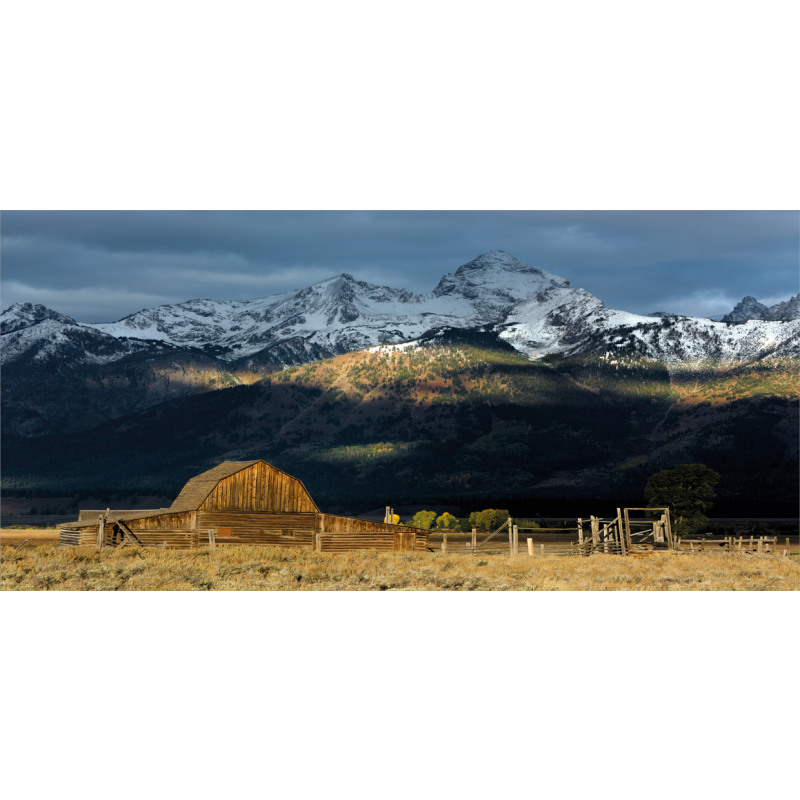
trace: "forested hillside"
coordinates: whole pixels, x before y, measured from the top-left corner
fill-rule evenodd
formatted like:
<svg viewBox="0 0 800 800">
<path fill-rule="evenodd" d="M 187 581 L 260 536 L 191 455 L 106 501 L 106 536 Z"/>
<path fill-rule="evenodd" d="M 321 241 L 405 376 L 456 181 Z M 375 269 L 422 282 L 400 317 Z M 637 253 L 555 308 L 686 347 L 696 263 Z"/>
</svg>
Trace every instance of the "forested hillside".
<svg viewBox="0 0 800 800">
<path fill-rule="evenodd" d="M 584 356 L 530 361 L 489 331 L 441 331 L 426 337 L 423 345 L 374 348 L 274 373 L 257 383 L 171 400 L 80 433 L 28 438 L 7 434 L 4 440 L 4 491 L 45 486 L 66 490 L 102 486 L 148 488 L 172 494 L 187 478 L 224 459 L 263 458 L 302 478 L 316 500 L 326 509 L 354 511 L 385 505 L 446 503 L 471 508 L 501 503 L 520 514 L 545 513 L 577 500 L 610 506 L 639 504 L 646 477 L 655 470 L 696 459 L 723 473 L 717 512 L 735 514 L 757 510 L 763 515 L 792 513 L 797 484 L 798 378 L 792 361 L 776 359 L 740 365 L 667 365 L 643 359 Z"/>
</svg>

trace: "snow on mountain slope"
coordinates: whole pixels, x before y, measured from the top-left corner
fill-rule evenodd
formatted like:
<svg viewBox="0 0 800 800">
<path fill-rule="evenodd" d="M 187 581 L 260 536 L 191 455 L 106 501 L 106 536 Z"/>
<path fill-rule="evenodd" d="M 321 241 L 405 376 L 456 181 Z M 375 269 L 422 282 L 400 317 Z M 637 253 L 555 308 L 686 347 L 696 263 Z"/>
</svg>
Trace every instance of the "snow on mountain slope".
<svg viewBox="0 0 800 800">
<path fill-rule="evenodd" d="M 75 320 L 52 310 L 41 304 L 23 303 L 16 303 L 4 311 L 0 320 L 0 334 L 9 334 L 45 320 L 51 320 L 67 325 L 79 325 Z"/>
<path fill-rule="evenodd" d="M 179 346 L 218 346 L 227 350 L 222 357 L 232 360 L 246 357 L 299 337 L 320 348 L 328 356 L 379 344 L 399 342 L 417 338 L 434 327 L 471 327 L 501 320 L 513 305 L 548 286 L 568 286 L 567 282 L 545 271 L 529 267 L 503 251 L 494 251 L 483 255 L 443 278 L 433 292 L 419 295 L 407 290 L 373 285 L 343 274 L 294 292 L 242 302 L 223 302 L 198 300 L 141 311 L 115 323 L 92 325 L 98 330 L 112 335 L 157 339 Z"/>
<path fill-rule="evenodd" d="M 643 316 L 606 308 L 598 298 L 547 271 L 523 263 L 502 250 L 483 254 L 444 277 L 432 292 L 424 294 L 367 283 L 345 273 L 302 289 L 247 301 L 218 301 L 202 299 L 140 311 L 114 323 L 82 324 L 39 305 L 18 304 L 2 314 L 3 345 L 2 362 L 56 360 L 103 364 L 134 353 L 163 352 L 172 348 L 198 349 L 229 362 L 280 365 L 300 364 L 369 347 L 413 341 L 432 329 L 494 327 L 509 344 L 534 358 L 554 353 L 629 353 L 671 361 L 702 358 L 729 360 L 798 354 L 798 322 L 746 322 L 737 325 L 675 315 Z M 794 298 L 783 305 L 764 311 L 791 315 Z"/>
<path fill-rule="evenodd" d="M 702 360 L 739 361 L 773 356 L 792 357 L 800 355 L 800 322 L 751 321 L 737 325 L 700 318 L 671 315 L 654 318 L 606 308 L 603 302 L 583 290 L 553 288 L 515 307 L 499 328 L 501 337 L 534 359 L 558 352 L 565 355 L 589 353 L 600 355 L 633 355 L 669 362 L 694 361 Z"/>
<path fill-rule="evenodd" d="M 483 254 L 472 261 L 460 267 L 455 274 L 446 274 L 432 293 L 434 297 L 461 302 L 467 301 L 472 307 L 477 324 L 492 322 L 505 315 L 509 308 L 549 288 L 569 288 L 569 282 L 547 271 L 526 265 L 504 251 L 500 250 Z"/>
<path fill-rule="evenodd" d="M 12 306 L 3 314 L 2 348 L 0 352 L 0 365 L 6 366 L 15 362 L 30 364 L 56 363 L 62 366 L 72 366 L 110 363 L 135 353 L 157 351 L 162 353 L 166 346 L 135 339 L 120 339 L 77 323 L 73 320 L 43 307 L 38 307 L 51 313 L 30 316 L 34 321 L 24 327 L 16 324 L 25 318 L 18 307 Z"/>
</svg>

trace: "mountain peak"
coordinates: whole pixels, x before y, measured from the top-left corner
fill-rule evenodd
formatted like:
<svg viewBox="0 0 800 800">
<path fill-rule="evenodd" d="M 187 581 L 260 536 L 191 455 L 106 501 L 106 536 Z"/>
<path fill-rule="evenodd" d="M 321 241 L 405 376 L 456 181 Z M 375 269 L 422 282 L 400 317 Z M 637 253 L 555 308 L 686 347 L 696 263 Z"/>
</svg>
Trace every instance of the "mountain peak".
<svg viewBox="0 0 800 800">
<path fill-rule="evenodd" d="M 28 302 L 16 303 L 10 306 L 2 312 L 0 327 L 1 333 L 8 333 L 34 325 L 45 320 L 54 320 L 66 324 L 73 325 L 77 324 L 75 320 L 65 315 L 59 313 L 41 304 L 35 304 Z"/>
<path fill-rule="evenodd" d="M 721 318 L 721 322 L 732 323 L 741 323 L 750 320 L 761 320 L 768 319 L 769 315 L 769 309 L 754 297 L 748 295 L 743 298 L 734 308 L 733 310 Z"/>
<path fill-rule="evenodd" d="M 519 302 L 533 297 L 547 289 L 569 287 L 569 282 L 547 271 L 527 265 L 503 250 L 494 250 L 482 254 L 458 268 L 454 274 L 446 274 L 434 290 L 433 295 L 437 297 L 447 296 L 454 297 L 458 296 L 478 302 L 487 321 L 503 308 L 507 309 Z"/>
<path fill-rule="evenodd" d="M 456 274 L 466 271 L 490 269 L 519 270 L 530 269 L 527 265 L 517 259 L 506 251 L 498 249 L 486 252 L 481 254 L 471 261 L 459 267 Z"/>
</svg>

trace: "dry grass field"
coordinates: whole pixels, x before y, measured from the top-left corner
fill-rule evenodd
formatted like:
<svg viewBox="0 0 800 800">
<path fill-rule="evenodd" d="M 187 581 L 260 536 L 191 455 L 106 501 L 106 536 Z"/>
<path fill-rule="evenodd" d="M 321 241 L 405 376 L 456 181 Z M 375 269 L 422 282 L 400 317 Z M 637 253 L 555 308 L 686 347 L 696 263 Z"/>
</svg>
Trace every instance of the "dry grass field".
<svg viewBox="0 0 800 800">
<path fill-rule="evenodd" d="M 33 546 L 59 543 L 60 528 L 55 527 L 53 528 L 18 528 L 2 529 L 0 532 L 0 544 L 17 547 L 27 540 Z"/>
<path fill-rule="evenodd" d="M 28 545 L 18 551 L 3 537 L 0 567 L 0 588 L 4 590 L 798 590 L 800 586 L 800 560 L 778 554 L 718 554 L 698 555 L 663 553 L 643 557 L 593 556 L 588 558 L 480 556 L 434 553 L 387 553 L 360 551 L 344 554 L 320 554 L 297 549 L 242 546 L 192 551 L 127 548 L 97 552 L 92 548 L 61 548 L 52 544 Z"/>
</svg>

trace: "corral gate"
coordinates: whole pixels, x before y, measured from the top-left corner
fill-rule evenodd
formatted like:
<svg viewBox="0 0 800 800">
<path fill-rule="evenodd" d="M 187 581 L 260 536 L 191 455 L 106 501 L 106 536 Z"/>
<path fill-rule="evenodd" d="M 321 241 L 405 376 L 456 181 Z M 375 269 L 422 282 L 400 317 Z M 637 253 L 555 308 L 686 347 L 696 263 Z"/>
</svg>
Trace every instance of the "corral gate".
<svg viewBox="0 0 800 800">
<path fill-rule="evenodd" d="M 576 525 L 553 528 L 527 528 L 517 526 L 511 516 L 494 531 L 480 539 L 474 527 L 469 540 L 462 534 L 442 533 L 441 551 L 472 554 L 545 555 L 565 555 L 588 556 L 595 553 L 626 555 L 631 553 L 660 549 L 675 549 L 668 508 L 618 508 L 615 518 L 608 519 L 592 516 L 587 520 L 579 518 Z M 659 519 L 632 518 L 631 512 L 660 512 Z M 521 549 L 520 538 L 524 540 Z"/>
</svg>

